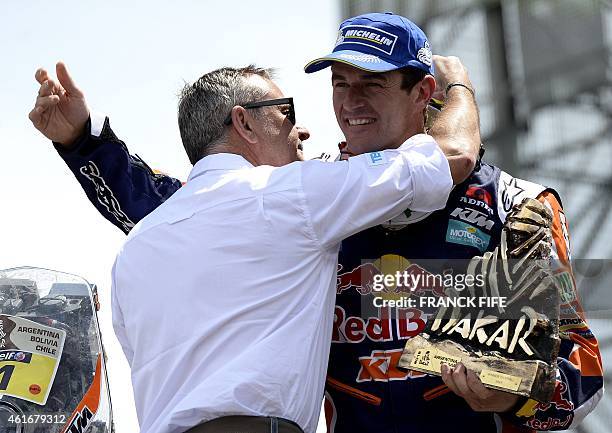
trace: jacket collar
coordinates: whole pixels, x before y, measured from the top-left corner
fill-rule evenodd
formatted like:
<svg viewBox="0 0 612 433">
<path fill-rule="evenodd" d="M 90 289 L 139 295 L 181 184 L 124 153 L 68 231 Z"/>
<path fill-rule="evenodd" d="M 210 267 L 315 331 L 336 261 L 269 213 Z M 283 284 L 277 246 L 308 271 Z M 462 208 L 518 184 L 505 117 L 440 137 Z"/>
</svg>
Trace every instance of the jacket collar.
<svg viewBox="0 0 612 433">
<path fill-rule="evenodd" d="M 232 170 L 248 168 L 252 168 L 254 166 L 242 156 L 237 154 L 227 153 L 218 153 L 216 154 L 208 155 L 197 162 L 191 171 L 188 178 L 188 182 L 210 170 Z"/>
</svg>

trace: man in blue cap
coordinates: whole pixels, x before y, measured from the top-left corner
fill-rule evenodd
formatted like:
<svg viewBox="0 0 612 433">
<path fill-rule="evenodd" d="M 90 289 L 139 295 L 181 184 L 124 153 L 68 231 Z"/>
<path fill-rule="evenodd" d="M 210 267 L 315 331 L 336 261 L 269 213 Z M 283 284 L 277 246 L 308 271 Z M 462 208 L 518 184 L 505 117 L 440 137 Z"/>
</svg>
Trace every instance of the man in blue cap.
<svg viewBox="0 0 612 433">
<path fill-rule="evenodd" d="M 326 413 L 329 432 L 443 432 L 463 429 L 480 432 L 564 429 L 574 425 L 593 409 L 602 394 L 601 362 L 595 339 L 579 314 L 564 325 L 565 335 L 558 359 L 559 373 L 555 395 L 551 404 L 543 404 L 484 387 L 478 378 L 459 363 L 452 371 L 444 367 L 442 378 L 397 368 L 405 341 L 424 330 L 429 311 L 412 308 L 372 308 L 372 275 L 406 270 L 424 275 L 442 273 L 447 259 L 468 259 L 494 249 L 499 244 L 501 229 L 511 207 L 527 197 L 537 198 L 553 212 L 554 248 L 563 266 L 558 272 L 572 282 L 566 221 L 554 190 L 513 177 L 493 166 L 480 162 L 471 174 L 473 148 L 480 143 L 476 127 L 472 139 L 445 150 L 447 155 L 466 162 L 466 174 L 452 192 L 445 209 L 431 213 L 405 212 L 392 220 L 343 241 L 339 259 L 337 295 L 326 391 Z M 433 135 L 477 124 L 473 89 L 465 70 L 456 59 L 438 58 L 438 73 L 442 72 L 436 88 L 432 54 L 426 36 L 414 23 L 395 14 L 376 14 L 361 15 L 342 22 L 333 53 L 310 62 L 305 69 L 309 73 L 331 66 L 335 115 L 347 141 L 341 144 L 342 157 L 396 147 L 407 138 L 424 131 L 430 98 L 447 99 L 442 115 L 428 131 Z M 181 187 L 179 180 L 153 173 L 141 160 L 132 157 L 113 133 L 107 119 L 87 121 L 90 112 L 81 110 L 80 119 L 57 148 L 101 214 L 125 231 Z M 112 195 L 112 211 L 98 199 L 92 182 L 81 169 L 92 161 L 99 170 L 95 177 L 103 179 Z M 569 314 L 580 306 L 575 299 L 564 307 Z M 46 73 L 36 77 L 43 86 L 49 82 Z M 439 288 L 424 286 L 419 291 L 435 293 Z M 54 138 L 40 127 L 49 138 Z"/>
<path fill-rule="evenodd" d="M 537 198 L 554 213 L 554 249 L 562 265 L 558 275 L 571 275 L 565 218 L 555 192 L 549 188 L 512 177 L 495 166 L 479 163 L 474 172 L 454 189 L 444 210 L 426 214 L 407 211 L 384 225 L 364 231 L 344 241 L 339 256 L 339 269 L 334 328 L 328 373 L 326 412 L 329 431 L 439 432 L 456 430 L 458 425 L 477 432 L 541 430 L 567 428 L 576 424 L 586 413 L 574 409 L 594 406 L 600 398 L 602 386 L 599 352 L 591 350 L 596 341 L 590 332 L 583 334 L 578 327 L 564 328 L 568 336 L 577 333 L 588 338 L 588 342 L 576 338 L 563 341 L 558 364 L 561 375 L 557 382 L 556 403 L 545 405 L 504 392 L 485 388 L 478 377 L 459 363 L 453 370 L 443 365 L 441 378 L 412 371 L 400 370 L 397 365 L 406 340 L 420 333 L 425 327 L 428 311 L 412 308 L 379 308 L 371 315 L 372 274 L 402 271 L 441 274 L 447 270 L 441 262 L 456 259 L 468 259 L 494 249 L 499 243 L 501 228 L 511 207 L 526 197 Z M 350 18 L 342 23 L 333 52 L 308 63 L 304 71 L 311 73 L 331 66 L 335 115 L 347 141 L 341 145 L 341 152 L 348 156 L 398 146 L 404 135 L 422 132 L 426 114 L 424 107 L 436 86 L 430 45 L 423 31 L 406 18 L 392 14 L 373 13 Z M 436 96 L 475 96 L 467 74 L 441 84 Z M 586 374 L 579 361 L 591 359 L 594 371 Z M 566 306 L 566 316 L 575 317 L 579 303 Z M 435 293 L 438 287 L 424 285 L 415 291 Z M 573 359 L 573 353 L 582 353 L 581 359 Z M 431 132 L 444 125 L 434 124 Z M 587 326 L 581 317 L 576 323 Z M 458 121 L 469 123 L 468 117 Z"/>
</svg>

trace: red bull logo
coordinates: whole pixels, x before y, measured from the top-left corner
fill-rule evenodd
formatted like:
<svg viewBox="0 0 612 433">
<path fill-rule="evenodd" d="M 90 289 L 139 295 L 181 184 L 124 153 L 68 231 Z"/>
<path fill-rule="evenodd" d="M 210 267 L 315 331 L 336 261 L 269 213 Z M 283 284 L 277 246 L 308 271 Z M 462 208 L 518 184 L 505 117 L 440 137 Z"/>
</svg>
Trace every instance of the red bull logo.
<svg viewBox="0 0 612 433">
<path fill-rule="evenodd" d="M 545 411 L 553 407 L 558 410 L 573 411 L 574 409 L 574 405 L 571 401 L 566 398 L 567 392 L 567 385 L 563 382 L 557 381 L 557 382 L 552 399 L 549 403 L 544 403 L 538 402 L 534 409 L 541 411 Z"/>
<path fill-rule="evenodd" d="M 337 295 L 349 289 L 354 289 L 361 295 L 368 295 L 374 292 L 381 295 L 388 294 L 412 294 L 420 295 L 430 292 L 438 296 L 445 296 L 444 289 L 443 276 L 433 274 L 422 267 L 409 261 L 401 256 L 389 254 L 371 262 L 364 263 L 347 272 L 341 272 L 343 266 L 339 265 L 337 280 Z M 394 280 L 400 283 L 391 285 L 383 284 L 386 275 L 395 276 Z"/>
<path fill-rule="evenodd" d="M 372 292 L 374 281 L 374 276 L 381 273 L 379 269 L 371 263 L 366 263 L 358 266 L 349 272 L 341 273 L 342 265 L 339 265 L 337 280 L 337 294 L 339 294 L 346 290 L 353 288 L 362 295 L 366 295 Z"/>
<path fill-rule="evenodd" d="M 548 417 L 546 420 L 533 419 L 528 421 L 526 424 L 530 427 L 536 430 L 540 430 L 547 431 L 554 429 L 561 429 L 565 430 L 570 424 L 573 418 L 573 414 L 568 414 L 564 419 Z"/>
<path fill-rule="evenodd" d="M 332 343 L 360 343 L 367 339 L 374 342 L 394 341 L 394 327 L 395 329 L 395 339 L 399 340 L 412 338 L 422 332 L 426 324 L 427 316 L 420 310 L 413 308 L 394 308 L 395 328 L 392 324 L 391 308 L 380 308 L 378 317 L 370 317 L 366 319 L 356 316 L 347 316 L 346 312 L 341 306 L 335 306 L 332 336 Z"/>
</svg>

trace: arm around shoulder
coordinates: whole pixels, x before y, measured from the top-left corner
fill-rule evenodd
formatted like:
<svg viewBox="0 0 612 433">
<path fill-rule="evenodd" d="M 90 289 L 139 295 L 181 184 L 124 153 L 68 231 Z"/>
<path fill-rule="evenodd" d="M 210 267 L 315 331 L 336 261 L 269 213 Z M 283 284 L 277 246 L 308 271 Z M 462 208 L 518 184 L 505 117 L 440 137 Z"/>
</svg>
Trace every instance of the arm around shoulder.
<svg viewBox="0 0 612 433">
<path fill-rule="evenodd" d="M 348 160 L 329 163 L 318 161 L 309 161 L 301 163 L 302 185 L 309 217 L 319 242 L 324 245 L 332 245 L 353 234 L 381 223 L 394 217 L 407 209 L 422 211 L 433 211 L 444 207 L 453 186 L 448 161 L 431 136 L 422 134 L 411 138 L 398 148 L 364 154 L 353 157 Z"/>
<path fill-rule="evenodd" d="M 434 56 L 436 71 L 437 90 L 433 97 L 446 100 L 443 109 L 437 116 L 429 132 L 436 140 L 448 159 L 454 183 L 458 184 L 465 180 L 472 172 L 479 156 L 481 141 L 478 109 L 472 84 L 465 68 L 457 57 L 448 57 Z"/>
</svg>

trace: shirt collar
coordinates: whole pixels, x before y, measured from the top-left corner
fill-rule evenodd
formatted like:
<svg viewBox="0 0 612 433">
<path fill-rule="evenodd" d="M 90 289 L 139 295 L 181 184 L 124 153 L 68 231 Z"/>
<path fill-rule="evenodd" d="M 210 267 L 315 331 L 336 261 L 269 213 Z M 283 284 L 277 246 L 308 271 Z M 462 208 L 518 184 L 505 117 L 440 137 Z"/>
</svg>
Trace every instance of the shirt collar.
<svg viewBox="0 0 612 433">
<path fill-rule="evenodd" d="M 254 166 L 242 156 L 237 154 L 227 153 L 218 153 L 216 154 L 208 155 L 197 162 L 191 171 L 188 178 L 188 182 L 201 175 L 205 172 L 211 170 L 218 170 L 220 169 L 225 170 L 238 169 L 251 168 Z"/>
</svg>

